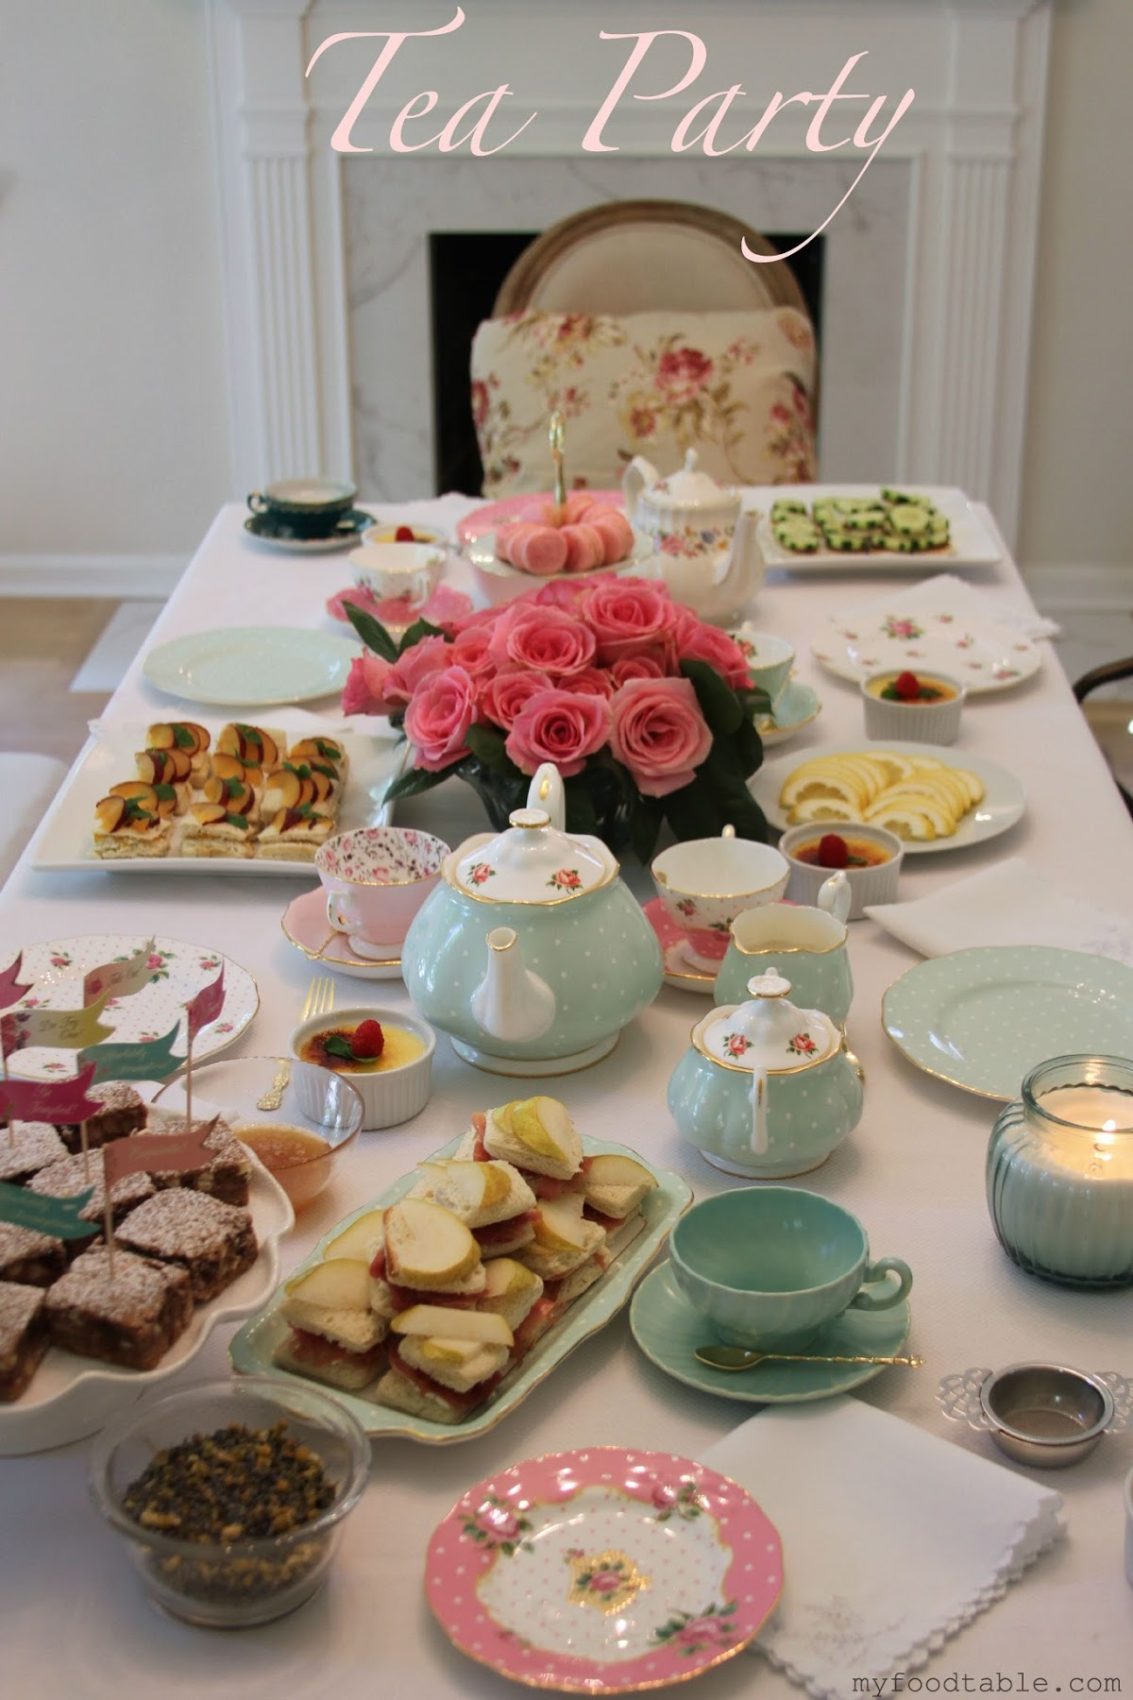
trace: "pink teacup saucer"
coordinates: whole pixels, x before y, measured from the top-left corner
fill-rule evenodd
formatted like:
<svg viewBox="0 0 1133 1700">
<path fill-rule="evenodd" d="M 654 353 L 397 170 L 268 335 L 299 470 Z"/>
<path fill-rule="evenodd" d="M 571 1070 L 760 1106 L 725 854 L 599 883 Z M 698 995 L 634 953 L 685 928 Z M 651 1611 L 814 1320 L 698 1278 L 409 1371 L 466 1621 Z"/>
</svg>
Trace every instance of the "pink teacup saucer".
<svg viewBox="0 0 1133 1700">
<path fill-rule="evenodd" d="M 668 911 L 662 899 L 657 897 L 644 904 L 644 913 L 655 933 L 663 951 L 665 982 L 677 988 L 711 996 L 720 965 L 727 950 L 728 937 L 700 930 L 690 932 L 678 926 Z M 709 945 L 714 954 L 703 954 L 695 947 Z"/>
<path fill-rule="evenodd" d="M 399 954 L 378 960 L 359 955 L 352 949 L 347 936 L 331 928 L 326 915 L 326 894 L 321 885 L 291 902 L 281 920 L 281 928 L 288 941 L 308 958 L 353 977 L 370 980 L 389 980 L 401 977 L 401 958 Z"/>
</svg>

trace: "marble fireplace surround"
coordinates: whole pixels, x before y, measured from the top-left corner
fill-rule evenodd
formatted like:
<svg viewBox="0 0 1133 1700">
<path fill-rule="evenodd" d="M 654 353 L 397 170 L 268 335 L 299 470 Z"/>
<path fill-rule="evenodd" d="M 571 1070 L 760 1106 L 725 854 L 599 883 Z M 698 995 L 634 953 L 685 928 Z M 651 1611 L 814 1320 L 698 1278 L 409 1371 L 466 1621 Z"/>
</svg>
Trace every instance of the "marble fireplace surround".
<svg viewBox="0 0 1133 1700">
<path fill-rule="evenodd" d="M 669 151 L 673 127 L 695 99 L 740 80 L 753 122 L 775 90 L 822 88 L 851 54 L 869 52 L 854 86 L 897 99 L 911 86 L 917 97 L 837 217 L 827 226 L 822 451 L 823 476 L 954 483 L 991 502 L 1012 542 L 1018 514 L 1051 0 L 700 0 L 694 9 L 664 0 L 572 0 L 570 7 L 532 7 L 529 0 L 464 0 L 468 21 L 456 37 L 406 45 L 360 117 L 352 140 L 374 152 L 344 157 L 329 142 L 372 59 L 375 43 L 348 43 L 326 53 L 307 80 L 303 72 L 319 43 L 336 32 L 438 26 L 454 14 L 449 0 L 210 0 L 213 110 L 222 203 L 224 287 L 234 474 L 240 488 L 301 469 L 352 470 L 368 496 L 429 494 L 432 485 L 427 236 L 431 230 L 539 229 L 567 213 L 602 200 L 655 194 L 715 204 L 761 229 L 816 229 L 861 166 L 805 152 L 806 115 L 783 110 L 754 154 L 712 159 Z M 540 120 L 495 159 L 388 152 L 389 123 L 413 93 L 435 87 L 441 121 L 464 100 L 506 79 Z M 620 152 L 586 155 L 578 144 L 626 58 L 627 43 L 600 42 L 600 30 L 694 29 L 709 46 L 709 63 L 697 86 L 673 102 L 622 103 L 607 133 Z"/>
</svg>

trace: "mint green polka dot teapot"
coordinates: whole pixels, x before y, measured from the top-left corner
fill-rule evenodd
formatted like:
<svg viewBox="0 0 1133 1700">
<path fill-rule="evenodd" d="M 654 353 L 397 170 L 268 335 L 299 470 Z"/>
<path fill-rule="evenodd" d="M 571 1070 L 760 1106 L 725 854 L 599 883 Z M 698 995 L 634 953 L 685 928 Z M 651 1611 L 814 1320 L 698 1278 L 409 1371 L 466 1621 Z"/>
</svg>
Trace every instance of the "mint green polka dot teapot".
<svg viewBox="0 0 1133 1700">
<path fill-rule="evenodd" d="M 619 876 L 619 863 L 601 839 L 561 831 L 546 809 L 529 807 L 512 812 L 507 831 L 471 837 L 444 861 L 441 880 L 413 919 L 403 947 L 403 975 L 409 992 L 425 1019 L 449 1034 L 458 1055 L 486 1070 L 517 1076 L 567 1073 L 597 1061 L 612 1049 L 623 1027 L 653 1001 L 662 985 L 663 965 L 658 939 L 640 907 Z"/>
<path fill-rule="evenodd" d="M 692 1043 L 670 1077 L 668 1106 L 681 1132 L 715 1167 L 750 1178 L 778 1179 L 801 1174 L 818 1167 L 859 1122 L 863 1100 L 863 1075 L 838 1026 L 819 1010 L 798 1008 L 787 999 L 792 986 L 774 967 L 747 982 L 750 1001 L 715 1008 L 693 1029 Z"/>
</svg>

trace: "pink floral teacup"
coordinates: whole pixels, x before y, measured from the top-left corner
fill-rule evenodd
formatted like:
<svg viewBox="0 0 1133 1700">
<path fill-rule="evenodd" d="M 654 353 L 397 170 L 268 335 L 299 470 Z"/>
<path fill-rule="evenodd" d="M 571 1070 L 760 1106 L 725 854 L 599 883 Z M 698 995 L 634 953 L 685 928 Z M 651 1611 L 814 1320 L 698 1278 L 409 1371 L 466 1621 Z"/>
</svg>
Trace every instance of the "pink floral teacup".
<svg viewBox="0 0 1133 1700">
<path fill-rule="evenodd" d="M 668 916 L 681 928 L 687 940 L 681 954 L 693 965 L 714 972 L 727 951 L 732 921 L 744 910 L 779 901 L 785 891 L 790 869 L 786 859 L 770 846 L 737 837 L 729 826 L 720 837 L 689 840 L 672 846 L 655 857 L 650 870 Z"/>
<path fill-rule="evenodd" d="M 394 827 L 364 827 L 341 833 L 319 848 L 315 858 L 315 868 L 327 894 L 327 918 L 333 928 L 348 935 L 350 946 L 358 956 L 380 959 L 398 956 L 412 919 L 438 881 L 445 858 L 451 853 L 448 845 L 428 833 Z"/>
</svg>

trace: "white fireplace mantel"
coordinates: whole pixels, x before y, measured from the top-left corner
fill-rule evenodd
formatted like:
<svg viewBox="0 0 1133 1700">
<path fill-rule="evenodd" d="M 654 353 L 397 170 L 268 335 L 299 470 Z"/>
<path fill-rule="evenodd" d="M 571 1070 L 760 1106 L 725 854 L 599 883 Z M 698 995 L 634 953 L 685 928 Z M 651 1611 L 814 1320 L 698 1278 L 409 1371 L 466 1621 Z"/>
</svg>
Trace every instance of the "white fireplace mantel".
<svg viewBox="0 0 1133 1700">
<path fill-rule="evenodd" d="M 870 169 L 903 162 L 900 330 L 884 463 L 875 476 L 956 484 L 991 503 L 1013 540 L 1019 504 L 1051 0 L 704 0 L 695 8 L 582 0 L 544 11 L 525 0 L 463 0 L 467 21 L 459 34 L 406 46 L 357 123 L 353 140 L 374 153 L 344 160 L 329 141 L 371 61 L 375 43 L 346 43 L 325 53 L 308 80 L 303 71 L 318 44 L 335 32 L 437 26 L 452 17 L 456 0 L 210 0 L 213 103 L 222 203 L 224 288 L 235 478 L 246 488 L 274 475 L 317 468 L 340 473 L 357 465 L 345 172 L 382 173 L 366 185 L 371 206 L 409 161 L 388 151 L 389 123 L 412 93 L 437 88 L 439 121 L 472 95 L 506 79 L 515 91 L 516 122 L 536 108 L 540 116 L 498 160 L 574 160 L 585 205 L 587 168 L 615 160 L 669 162 L 672 129 L 694 99 L 741 80 L 753 122 L 773 92 L 823 87 L 849 56 L 867 50 L 868 75 L 853 85 L 897 99 L 911 86 L 917 97 Z M 674 102 L 623 102 L 607 132 L 620 154 L 586 155 L 579 143 L 625 59 L 627 44 L 600 42 L 600 31 L 693 28 L 709 46 L 709 65 L 695 87 Z M 745 168 L 791 161 L 819 177 L 831 164 L 805 151 L 806 113 L 781 112 Z M 714 182 L 736 194 L 738 163 L 700 159 L 697 179 L 710 199 Z M 823 408 L 837 407 L 838 351 L 827 348 Z M 495 161 L 449 157 L 489 184 Z M 827 231 L 856 216 L 853 196 Z M 824 475 L 845 476 L 825 452 Z M 382 333 L 394 347 L 401 330 L 392 322 Z M 396 494 L 428 493 L 424 466 L 417 487 Z M 495 226 L 508 228 L 508 205 L 501 204 Z M 590 200 L 608 196 L 609 171 Z"/>
</svg>

